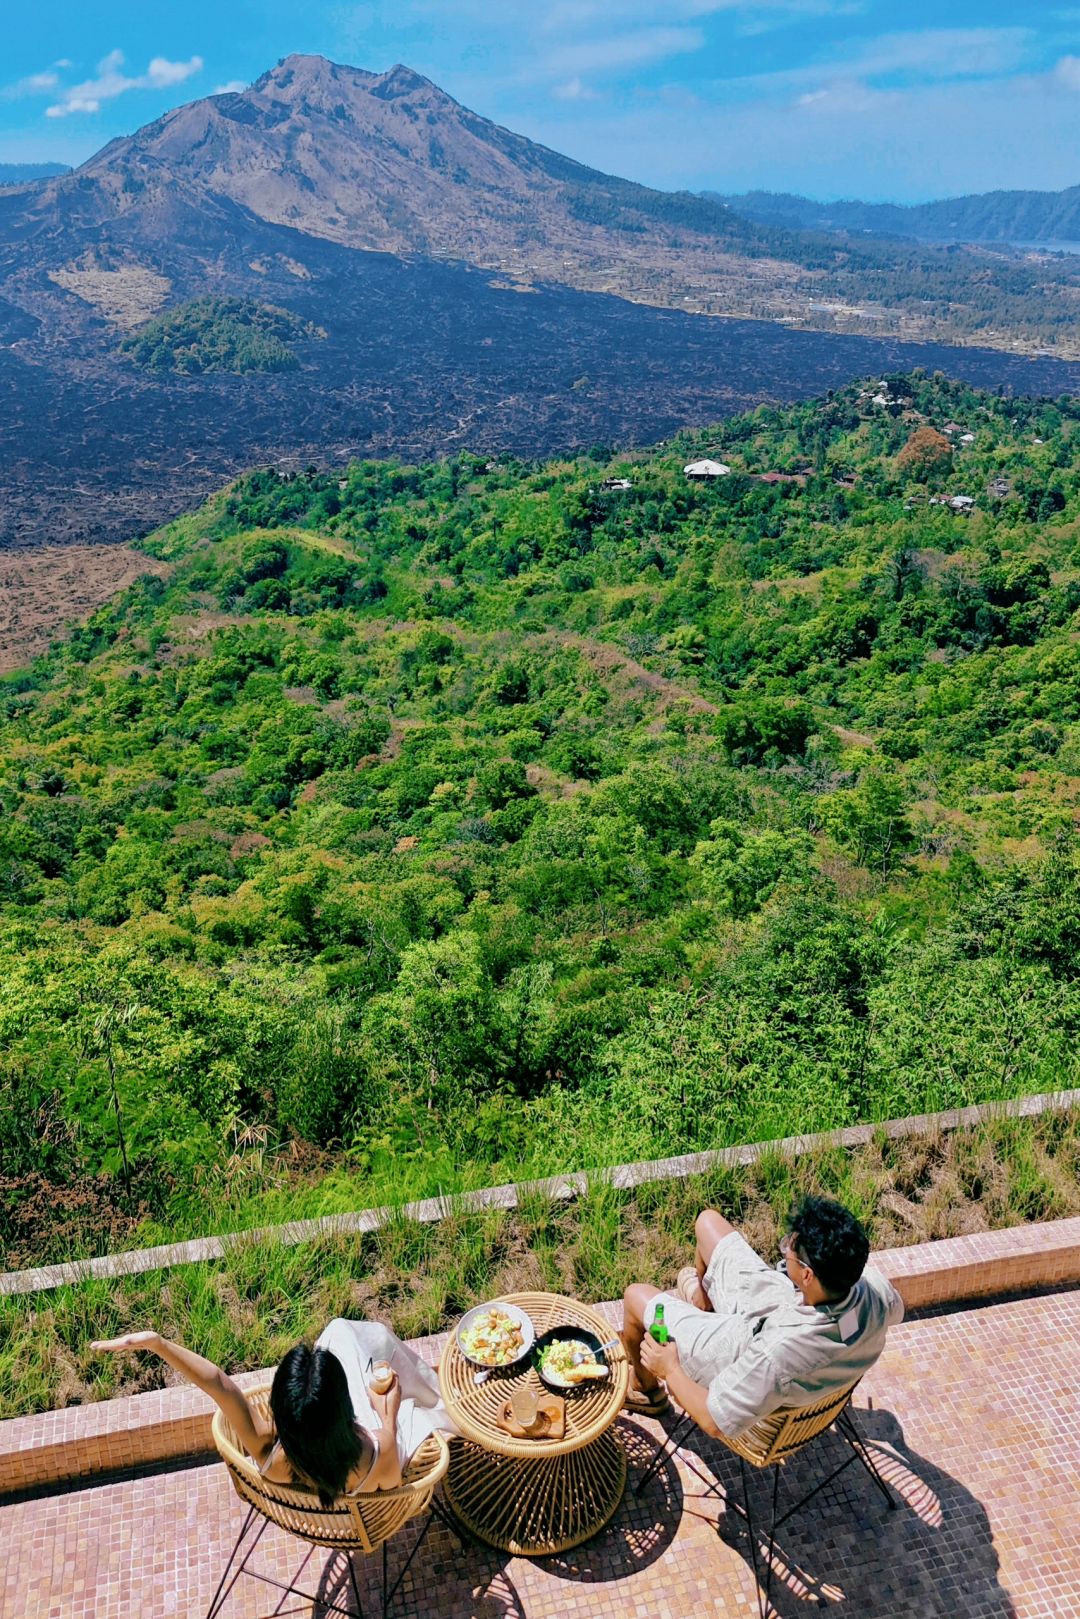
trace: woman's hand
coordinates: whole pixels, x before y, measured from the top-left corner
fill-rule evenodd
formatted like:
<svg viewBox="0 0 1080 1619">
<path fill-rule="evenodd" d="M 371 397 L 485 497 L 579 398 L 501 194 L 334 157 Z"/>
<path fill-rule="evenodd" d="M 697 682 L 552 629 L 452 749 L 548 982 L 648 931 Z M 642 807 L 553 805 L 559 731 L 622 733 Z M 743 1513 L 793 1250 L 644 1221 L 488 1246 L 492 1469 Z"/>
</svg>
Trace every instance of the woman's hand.
<svg viewBox="0 0 1080 1619">
<path fill-rule="evenodd" d="M 400 1382 L 396 1374 L 390 1387 L 384 1394 L 377 1394 L 369 1391 L 373 1408 L 383 1424 L 392 1434 L 396 1434 L 396 1425 L 402 1397 Z"/>
<path fill-rule="evenodd" d="M 94 1352 L 111 1353 L 138 1350 L 159 1350 L 162 1342 L 160 1335 L 154 1331 L 141 1331 L 127 1334 L 110 1340 L 94 1340 L 89 1346 Z"/>
</svg>

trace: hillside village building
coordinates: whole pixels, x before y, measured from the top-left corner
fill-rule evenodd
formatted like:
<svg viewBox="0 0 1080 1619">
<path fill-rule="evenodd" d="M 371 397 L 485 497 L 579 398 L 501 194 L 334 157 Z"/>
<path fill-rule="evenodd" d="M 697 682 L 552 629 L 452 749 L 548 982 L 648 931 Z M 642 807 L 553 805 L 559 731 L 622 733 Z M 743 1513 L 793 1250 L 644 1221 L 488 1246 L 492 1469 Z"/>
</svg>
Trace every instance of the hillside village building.
<svg viewBox="0 0 1080 1619">
<path fill-rule="evenodd" d="M 702 480 L 720 477 L 728 475 L 732 469 L 727 465 L 710 459 L 703 459 L 686 465 L 683 470 L 686 477 L 691 480 Z"/>
</svg>

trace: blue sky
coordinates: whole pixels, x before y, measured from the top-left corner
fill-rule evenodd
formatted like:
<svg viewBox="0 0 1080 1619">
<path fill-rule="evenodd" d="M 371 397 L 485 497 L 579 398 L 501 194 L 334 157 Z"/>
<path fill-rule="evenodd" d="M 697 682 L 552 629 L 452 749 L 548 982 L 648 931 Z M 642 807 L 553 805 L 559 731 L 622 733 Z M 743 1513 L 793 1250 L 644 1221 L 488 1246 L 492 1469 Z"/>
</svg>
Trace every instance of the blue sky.
<svg viewBox="0 0 1080 1619">
<path fill-rule="evenodd" d="M 284 54 L 305 50 L 377 71 L 404 61 L 480 113 L 595 166 L 663 187 L 795 189 L 814 196 L 909 200 L 1006 187 L 1058 188 L 1080 182 L 1080 5 L 1000 0 L 617 0 L 375 0 L 357 5 L 324 0 L 193 0 L 168 8 L 121 0 L 76 7 L 68 0 L 36 0 L 6 16 L 0 80 L 0 161 L 78 160 L 181 102 L 249 81 Z"/>
</svg>

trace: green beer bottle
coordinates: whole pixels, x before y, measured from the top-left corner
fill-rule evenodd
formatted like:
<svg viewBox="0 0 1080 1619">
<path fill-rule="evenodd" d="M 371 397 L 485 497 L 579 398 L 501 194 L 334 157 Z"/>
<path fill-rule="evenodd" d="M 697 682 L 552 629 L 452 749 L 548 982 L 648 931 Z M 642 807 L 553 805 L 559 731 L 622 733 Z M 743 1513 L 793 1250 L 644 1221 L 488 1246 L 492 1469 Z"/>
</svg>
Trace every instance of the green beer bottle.
<svg viewBox="0 0 1080 1619">
<path fill-rule="evenodd" d="M 655 1310 L 654 1319 L 649 1329 L 650 1335 L 658 1344 L 665 1345 L 670 1341 L 670 1334 L 664 1318 L 664 1303 L 658 1303 Z"/>
</svg>

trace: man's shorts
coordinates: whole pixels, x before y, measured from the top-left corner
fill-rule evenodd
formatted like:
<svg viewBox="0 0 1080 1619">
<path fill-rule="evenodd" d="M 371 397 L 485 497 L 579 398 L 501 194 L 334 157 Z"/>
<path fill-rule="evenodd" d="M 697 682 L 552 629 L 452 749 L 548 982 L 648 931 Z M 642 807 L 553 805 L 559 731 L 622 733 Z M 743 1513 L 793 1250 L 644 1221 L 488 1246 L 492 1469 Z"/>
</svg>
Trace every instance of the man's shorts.
<svg viewBox="0 0 1080 1619">
<path fill-rule="evenodd" d="M 792 1304 L 796 1291 L 786 1274 L 768 1265 L 751 1247 L 739 1232 L 732 1230 L 717 1243 L 710 1257 L 704 1280 L 705 1290 L 716 1312 L 747 1316 L 755 1323 L 779 1307 Z"/>
<path fill-rule="evenodd" d="M 646 1327 L 651 1325 L 658 1302 L 664 1305 L 665 1322 L 678 1349 L 680 1363 L 690 1379 L 704 1386 L 733 1363 L 750 1342 L 760 1321 L 777 1307 L 791 1303 L 794 1290 L 788 1278 L 768 1266 L 738 1232 L 730 1232 L 714 1248 L 705 1275 L 705 1288 L 714 1311 L 703 1311 L 681 1299 L 658 1293 L 650 1302 L 644 1313 Z"/>
</svg>

